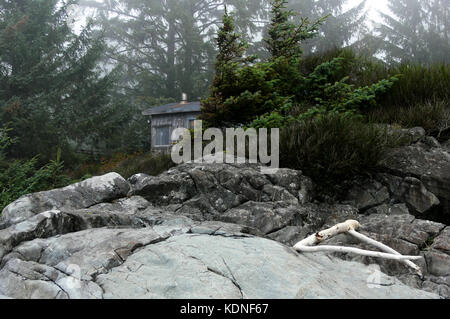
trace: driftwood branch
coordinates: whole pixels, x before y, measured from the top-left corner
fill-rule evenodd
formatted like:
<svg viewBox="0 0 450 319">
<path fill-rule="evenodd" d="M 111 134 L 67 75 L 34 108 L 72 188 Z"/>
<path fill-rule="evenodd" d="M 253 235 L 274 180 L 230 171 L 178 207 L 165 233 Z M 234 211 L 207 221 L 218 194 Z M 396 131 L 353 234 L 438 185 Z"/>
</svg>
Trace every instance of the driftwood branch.
<svg viewBox="0 0 450 319">
<path fill-rule="evenodd" d="M 360 229 L 360 222 L 353 220 L 349 220 L 343 223 L 336 225 L 331 228 L 312 235 L 301 241 L 294 246 L 294 248 L 298 247 L 311 246 L 317 245 L 324 241 L 340 234 L 346 233 L 351 230 Z"/>
<path fill-rule="evenodd" d="M 401 254 L 388 246 L 384 245 L 384 244 L 374 240 L 354 230 L 350 230 L 348 233 L 355 238 L 365 243 L 373 246 L 387 253 L 393 254 L 396 255 L 401 255 Z M 422 271 L 420 267 L 409 260 L 403 260 L 402 262 L 406 265 L 410 267 L 415 270 L 417 274 L 421 277 L 423 276 Z M 423 257 L 419 256 L 418 260 L 422 258 Z"/>
<path fill-rule="evenodd" d="M 424 258 L 421 256 L 404 256 L 393 249 L 383 244 L 357 232 L 356 230 L 360 228 L 360 222 L 353 220 L 349 220 L 344 223 L 336 225 L 329 229 L 321 231 L 306 238 L 295 245 L 293 248 L 299 252 L 332 252 L 351 253 L 364 256 L 387 259 L 399 261 L 412 268 L 421 276 L 423 275 L 420 267 L 413 263 L 411 260 L 418 260 Z M 364 243 L 371 245 L 379 249 L 384 252 L 370 251 L 351 247 L 329 246 L 316 246 L 326 240 L 343 233 L 347 233 Z"/>
<path fill-rule="evenodd" d="M 381 258 L 400 261 L 407 260 L 418 260 L 422 258 L 421 256 L 408 256 L 398 255 L 366 250 L 352 247 L 330 246 L 326 246 L 325 245 L 321 246 L 311 247 L 307 246 L 303 246 L 295 248 L 299 251 L 304 252 L 330 252 L 351 253 L 369 257 Z"/>
</svg>

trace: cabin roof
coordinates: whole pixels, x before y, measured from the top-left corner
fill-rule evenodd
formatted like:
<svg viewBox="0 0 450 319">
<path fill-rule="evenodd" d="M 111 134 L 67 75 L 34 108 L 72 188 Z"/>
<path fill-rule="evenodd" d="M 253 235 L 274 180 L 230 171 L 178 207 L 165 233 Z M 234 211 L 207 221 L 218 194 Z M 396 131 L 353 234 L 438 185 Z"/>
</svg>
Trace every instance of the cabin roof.
<svg viewBox="0 0 450 319">
<path fill-rule="evenodd" d="M 164 105 L 154 107 L 142 112 L 144 116 L 160 115 L 167 114 L 186 113 L 195 112 L 199 112 L 201 111 L 201 107 L 200 102 L 190 102 L 186 103 L 172 103 Z"/>
</svg>

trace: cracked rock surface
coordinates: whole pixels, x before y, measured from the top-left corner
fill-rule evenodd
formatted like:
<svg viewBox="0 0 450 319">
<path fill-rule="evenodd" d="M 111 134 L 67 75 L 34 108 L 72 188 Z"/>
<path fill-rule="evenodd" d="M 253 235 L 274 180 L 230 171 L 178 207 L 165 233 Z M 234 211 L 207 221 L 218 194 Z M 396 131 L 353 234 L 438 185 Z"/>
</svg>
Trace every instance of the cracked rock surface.
<svg viewBox="0 0 450 319">
<path fill-rule="evenodd" d="M 429 298 L 438 296 L 405 286 L 396 279 L 382 274 L 376 290 L 368 287 L 367 278 L 373 272 L 371 268 L 358 263 L 353 263 L 322 255 L 300 255 L 280 243 L 245 233 L 248 229 L 244 226 L 214 222 L 196 223 L 183 218 L 173 219 L 155 226 L 140 228 L 116 227 L 94 228 L 46 238 L 39 238 L 21 243 L 2 259 L 0 274 L 0 294 L 12 298 L 212 298 Z"/>
<path fill-rule="evenodd" d="M 437 298 L 446 295 L 448 272 L 449 232 L 445 225 L 422 221 L 409 214 L 407 205 L 396 204 L 400 212 L 392 222 L 379 213 L 360 215 L 362 209 L 374 209 L 384 200 L 387 187 L 377 183 L 370 205 L 324 204 L 311 202 L 315 192 L 311 180 L 300 171 L 280 170 L 276 175 L 264 175 L 256 165 L 200 164 L 185 164 L 156 177 L 140 174 L 126 180 L 114 173 L 92 179 L 62 189 L 28 195 L 9 205 L 3 213 L 0 234 L 0 298 Z M 366 232 L 389 243 L 391 239 L 404 245 L 404 251 L 424 254 L 428 280 L 413 283 L 403 269 L 393 270 L 376 260 L 342 260 L 350 257 L 327 254 L 298 254 L 288 247 L 310 234 L 348 219 L 362 219 Z M 384 223 L 392 223 L 392 228 L 386 228 Z"/>
</svg>

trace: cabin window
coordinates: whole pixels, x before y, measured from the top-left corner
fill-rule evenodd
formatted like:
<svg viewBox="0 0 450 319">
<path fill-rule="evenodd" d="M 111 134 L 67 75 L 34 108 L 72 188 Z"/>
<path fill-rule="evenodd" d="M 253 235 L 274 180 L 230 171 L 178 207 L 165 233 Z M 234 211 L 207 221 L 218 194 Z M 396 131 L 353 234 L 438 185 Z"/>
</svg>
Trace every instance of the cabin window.
<svg viewBox="0 0 450 319">
<path fill-rule="evenodd" d="M 156 143 L 155 141 L 156 146 L 166 146 L 170 145 L 170 126 L 163 126 L 159 127 L 156 127 Z"/>
<path fill-rule="evenodd" d="M 190 119 L 188 124 L 188 128 L 191 130 L 192 130 L 194 129 L 195 119 Z"/>
</svg>

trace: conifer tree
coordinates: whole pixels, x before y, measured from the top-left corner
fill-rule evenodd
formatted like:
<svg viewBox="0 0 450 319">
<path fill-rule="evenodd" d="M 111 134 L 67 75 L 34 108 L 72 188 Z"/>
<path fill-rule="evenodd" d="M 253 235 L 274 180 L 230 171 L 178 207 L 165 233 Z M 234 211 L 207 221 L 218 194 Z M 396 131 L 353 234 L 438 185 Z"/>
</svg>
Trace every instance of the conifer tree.
<svg viewBox="0 0 450 319">
<path fill-rule="evenodd" d="M 427 64 L 438 62 L 449 63 L 450 41 L 450 21 L 449 16 L 450 8 L 447 0 L 429 0 L 425 1 L 419 0 L 390 0 L 388 5 L 392 15 L 380 13 L 384 19 L 384 23 L 376 29 L 379 34 L 378 38 L 383 41 L 379 50 L 384 53 L 388 62 L 415 62 Z"/>
<path fill-rule="evenodd" d="M 300 23 L 294 23 L 293 19 L 296 15 L 291 9 L 287 9 L 288 0 L 275 0 L 272 2 L 271 19 L 268 32 L 268 37 L 265 41 L 272 60 L 280 57 L 291 58 L 299 58 L 303 53 L 301 45 L 303 41 L 315 37 L 318 31 L 320 26 L 323 22 L 324 18 L 319 19 L 312 24 L 308 17 L 300 17 Z"/>
<path fill-rule="evenodd" d="M 111 112 L 108 94 L 113 79 L 108 76 L 101 76 L 96 64 L 105 48 L 101 38 L 94 38 L 91 29 L 87 28 L 79 35 L 74 34 L 68 24 L 68 8 L 77 2 L 71 0 L 61 2 L 57 0 L 36 1 L 30 0 L 0 0 L 0 87 L 0 118 L 3 123 L 10 123 L 12 137 L 18 138 L 17 142 L 11 149 L 11 155 L 15 157 L 33 157 L 40 154 L 43 160 L 53 159 L 59 147 L 88 145 L 102 142 L 102 130 L 104 121 Z M 104 129 L 103 136 L 112 134 Z"/>
<path fill-rule="evenodd" d="M 301 14 L 301 16 L 306 16 L 312 19 L 319 19 L 325 16 L 328 17 L 321 26 L 319 31 L 315 37 L 306 41 L 302 46 L 306 56 L 314 52 L 321 53 L 338 48 L 348 46 L 357 34 L 365 31 L 365 24 L 366 16 L 365 9 L 366 1 L 362 0 L 359 4 L 346 10 L 345 6 L 350 1 L 346 0 L 291 0 L 288 7 Z"/>
<path fill-rule="evenodd" d="M 236 83 L 239 70 L 245 65 L 253 61 L 255 57 L 245 57 L 245 52 L 248 45 L 236 31 L 235 24 L 233 18 L 225 7 L 225 12 L 223 16 L 223 23 L 218 32 L 216 41 L 218 48 L 218 53 L 215 65 L 215 74 L 210 91 L 209 97 L 202 101 L 202 119 L 212 126 L 221 126 L 225 125 L 228 111 L 225 104 L 227 98 L 236 94 L 237 90 L 234 84 Z"/>
<path fill-rule="evenodd" d="M 110 1 L 81 0 L 86 7 L 95 8 L 97 22 L 107 31 L 106 35 L 110 46 L 108 53 L 109 63 L 125 65 L 124 83 L 129 95 L 157 98 L 161 97 L 179 99 L 182 92 L 188 94 L 189 99 L 196 99 L 205 95 L 214 75 L 214 61 L 217 54 L 214 42 L 225 4 L 233 12 L 236 28 L 248 41 L 263 28 L 259 22 L 266 13 L 265 9 L 267 0 L 148 0 L 132 0 Z"/>
</svg>

